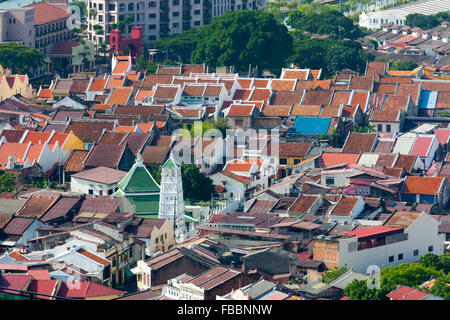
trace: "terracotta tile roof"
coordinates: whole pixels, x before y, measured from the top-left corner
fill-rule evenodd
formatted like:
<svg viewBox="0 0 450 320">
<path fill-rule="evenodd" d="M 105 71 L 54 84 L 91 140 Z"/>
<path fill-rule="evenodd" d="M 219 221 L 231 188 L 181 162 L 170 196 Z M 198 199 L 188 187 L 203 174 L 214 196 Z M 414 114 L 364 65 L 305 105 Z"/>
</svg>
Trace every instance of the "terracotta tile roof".
<svg viewBox="0 0 450 320">
<path fill-rule="evenodd" d="M 233 97 L 232 100 L 247 100 L 251 94 L 252 92 L 252 90 L 244 89 L 237 89 L 235 92 Z"/>
<path fill-rule="evenodd" d="M 115 74 L 123 74 L 127 72 L 128 71 L 131 64 L 131 58 L 127 56 L 117 56 L 117 63 L 112 73 Z"/>
<path fill-rule="evenodd" d="M 39 219 L 43 222 L 47 222 L 61 218 L 62 218 L 67 215 L 68 212 L 79 202 L 80 198 L 76 197 L 72 197 L 68 198 L 61 198 Z"/>
<path fill-rule="evenodd" d="M 399 178 L 401 177 L 403 172 L 403 168 L 389 168 L 387 167 L 383 169 L 383 173 L 390 176 L 394 177 Z"/>
<path fill-rule="evenodd" d="M 89 87 L 88 91 L 97 91 L 102 92 L 104 89 L 108 80 L 108 78 L 105 79 L 101 78 L 94 78 L 92 82 L 90 87 Z"/>
<path fill-rule="evenodd" d="M 206 108 L 202 107 L 198 107 L 194 108 L 190 107 L 172 107 L 172 106 L 167 108 L 167 110 L 170 110 L 176 113 L 179 117 L 184 118 L 189 118 L 202 119 L 205 114 L 206 110 Z"/>
<path fill-rule="evenodd" d="M 167 146 L 145 146 L 142 152 L 142 157 L 144 161 L 145 164 L 149 164 L 154 163 L 163 164 L 166 159 L 168 156 L 170 149 L 170 145 L 165 145 Z"/>
<path fill-rule="evenodd" d="M 66 19 L 71 16 L 71 14 L 55 6 L 48 4 L 44 2 L 34 3 L 24 7 L 30 8 L 31 7 L 35 9 L 35 13 L 34 24 L 37 25 L 45 24 L 63 19 Z"/>
<path fill-rule="evenodd" d="M 133 154 L 135 156 L 142 151 L 144 147 L 150 139 L 151 135 L 150 133 L 138 132 L 130 132 L 122 142 L 122 144 L 127 144 L 129 149 Z"/>
<path fill-rule="evenodd" d="M 316 195 L 307 195 L 303 194 L 305 195 L 300 195 L 295 201 L 289 209 L 289 213 L 300 214 L 304 214 L 308 213 L 308 211 L 312 206 L 318 199 L 319 197 Z"/>
<path fill-rule="evenodd" d="M 30 163 L 32 164 L 39 161 L 41 155 L 45 145 L 43 144 L 32 144 L 28 152 L 27 157 Z"/>
<path fill-rule="evenodd" d="M 199 97 L 203 96 L 203 92 L 205 91 L 206 86 L 204 85 L 185 85 L 185 86 L 182 92 L 182 96 L 192 96 Z"/>
<path fill-rule="evenodd" d="M 391 168 L 393 165 L 396 158 L 396 155 L 394 154 L 380 154 L 375 165 L 377 167 L 382 167 Z M 388 142 L 392 144 L 392 142 L 390 141 L 385 141 Z M 388 153 L 391 151 L 389 150 L 387 153 Z M 378 143 L 379 144 L 381 141 Z"/>
<path fill-rule="evenodd" d="M 173 80 L 173 75 L 153 74 L 149 74 L 148 76 L 147 74 L 142 84 L 142 88 L 151 89 L 158 84 L 171 84 Z"/>
<path fill-rule="evenodd" d="M 314 80 L 318 80 L 320 77 L 322 70 L 323 69 L 310 69 L 310 75 L 312 75 L 314 79 Z"/>
<path fill-rule="evenodd" d="M 68 55 L 72 56 L 73 48 L 80 46 L 79 41 L 74 41 L 68 40 L 66 41 L 59 41 L 55 43 L 49 54 L 54 55 Z"/>
<path fill-rule="evenodd" d="M 133 131 L 137 128 L 134 126 L 116 126 L 118 127 L 114 128 L 114 132 L 135 132 Z"/>
<path fill-rule="evenodd" d="M 111 89 L 115 87 L 122 87 L 124 84 L 126 79 L 124 76 L 120 75 L 111 75 L 109 79 L 109 81 L 106 87 L 106 89 Z"/>
<path fill-rule="evenodd" d="M 344 164 L 346 163 L 349 165 L 353 165 L 357 163 L 360 156 L 360 154 L 338 153 L 326 153 L 324 152 L 321 157 L 325 167 L 327 167 Z"/>
<path fill-rule="evenodd" d="M 130 99 L 134 88 L 130 87 L 116 87 L 114 88 L 113 88 L 109 98 L 108 97 L 107 104 L 113 104 L 126 105 Z"/>
<path fill-rule="evenodd" d="M 139 115 L 144 122 L 148 122 L 151 115 L 159 115 L 163 112 L 164 108 L 163 106 L 120 106 L 114 111 L 114 115 L 125 115 L 134 116 Z"/>
<path fill-rule="evenodd" d="M 117 168 L 125 150 L 126 145 L 116 145 L 98 144 L 93 147 L 90 152 L 84 163 L 84 167 L 97 167 L 102 166 L 112 168 Z"/>
<path fill-rule="evenodd" d="M 15 157 L 15 161 L 21 163 L 22 165 L 25 164 L 24 158 L 25 158 L 28 147 L 28 144 L 22 143 L 3 143 L 0 147 L 0 168 L 3 169 L 7 166 L 9 156 L 11 156 Z"/>
<path fill-rule="evenodd" d="M 297 92 L 274 92 L 270 100 L 270 104 L 273 105 L 287 105 L 291 106 L 292 105 L 296 105 L 300 104 L 300 102 L 303 96 L 303 91 L 299 91 Z"/>
<path fill-rule="evenodd" d="M 400 120 L 401 110 L 380 109 L 374 109 L 372 114 L 369 119 L 369 121 L 380 122 L 399 122 Z"/>
<path fill-rule="evenodd" d="M 73 150 L 69 156 L 65 163 L 65 169 L 63 169 L 67 172 L 78 172 L 83 170 L 83 163 L 87 156 L 89 152 L 88 150 Z"/>
<path fill-rule="evenodd" d="M 114 122 L 104 121 L 72 121 L 66 128 L 65 133 L 69 133 L 71 130 L 81 140 L 86 143 L 92 143 L 99 140 L 104 128 L 109 131 L 112 131 L 114 127 Z"/>
<path fill-rule="evenodd" d="M 308 69 L 286 69 L 288 70 L 284 70 L 284 72 L 282 76 L 282 79 L 293 79 L 306 80 L 308 76 Z"/>
<path fill-rule="evenodd" d="M 97 142 L 100 144 L 120 144 L 128 134 L 127 132 L 120 132 L 112 131 L 114 132 L 106 131 L 101 137 L 99 141 Z"/>
<path fill-rule="evenodd" d="M 325 105 L 330 105 L 331 100 L 333 92 L 329 91 L 316 91 L 306 90 L 304 98 L 302 104 L 305 105 L 316 105 L 320 104 Z"/>
<path fill-rule="evenodd" d="M 86 196 L 81 206 L 79 213 L 106 213 L 110 214 L 116 211 L 121 201 L 120 197 L 116 198 L 109 196 L 98 196 L 86 195 Z"/>
<path fill-rule="evenodd" d="M 371 152 L 375 142 L 377 138 L 377 134 L 373 133 L 363 133 L 351 132 L 349 135 L 345 144 L 343 147 L 342 152 L 347 153 Z"/>
<path fill-rule="evenodd" d="M 157 74 L 182 74 L 181 66 L 158 66 Z"/>
<path fill-rule="evenodd" d="M 184 65 L 184 64 L 180 67 L 182 67 L 182 74 L 199 73 L 204 73 L 205 71 L 205 65 L 203 64 L 188 64 Z"/>
<path fill-rule="evenodd" d="M 139 80 L 141 73 L 139 71 L 131 70 L 126 73 L 126 75 L 127 79 L 132 80 Z"/>
<path fill-rule="evenodd" d="M 249 89 L 252 83 L 253 79 L 239 78 L 238 77 L 238 82 L 242 89 Z"/>
<path fill-rule="evenodd" d="M 351 90 L 363 90 L 372 91 L 373 81 L 374 83 L 374 78 L 371 76 L 362 76 L 360 77 L 352 77 L 350 81 L 348 89 Z"/>
<path fill-rule="evenodd" d="M 418 101 L 417 101 L 419 90 L 419 86 L 421 86 L 417 83 L 409 84 L 405 84 L 401 83 L 403 84 L 399 84 L 397 92 L 398 97 L 399 96 L 406 96 L 410 95 L 412 100 L 414 104 L 417 104 Z"/>
<path fill-rule="evenodd" d="M 253 111 L 255 108 L 255 106 L 253 105 L 239 104 L 232 104 L 227 115 L 228 117 L 233 116 L 241 117 L 242 116 L 252 116 Z"/>
<path fill-rule="evenodd" d="M 412 82 L 412 78 L 411 77 L 393 76 L 395 77 L 389 76 L 381 76 L 379 77 L 379 81 L 380 83 L 403 84 L 409 84 Z"/>
<path fill-rule="evenodd" d="M 89 259 L 94 261 L 105 266 L 105 267 L 110 265 L 111 264 L 110 261 L 106 260 L 95 254 L 82 248 L 81 248 L 76 251 L 76 252 L 88 258 Z"/>
<path fill-rule="evenodd" d="M 310 150 L 312 146 L 312 142 L 281 142 L 283 143 L 279 143 L 279 156 L 296 157 L 305 157 Z"/>
<path fill-rule="evenodd" d="M 244 104 L 255 105 L 258 110 L 261 111 L 265 105 L 265 102 L 263 101 L 243 101 L 239 104 Z"/>
<path fill-rule="evenodd" d="M 292 107 L 291 116 L 305 116 L 318 117 L 321 112 L 321 105 L 296 105 Z"/>
<path fill-rule="evenodd" d="M 338 117 L 340 108 L 338 107 L 326 106 L 322 108 L 320 113 L 320 117 Z"/>
<path fill-rule="evenodd" d="M 253 83 L 253 87 L 256 88 L 268 88 L 268 86 L 269 80 L 267 79 L 254 79 Z"/>
<path fill-rule="evenodd" d="M 289 117 L 291 113 L 292 106 L 290 105 L 268 105 L 263 108 L 262 113 L 264 117 Z"/>
<path fill-rule="evenodd" d="M 216 97 L 220 96 L 220 94 L 222 90 L 223 87 L 222 86 L 214 85 L 208 85 L 205 90 L 203 94 L 203 96 L 208 97 Z"/>
<path fill-rule="evenodd" d="M 34 220 L 31 218 L 27 216 L 15 216 L 10 219 L 2 229 L 2 233 L 9 235 L 15 235 L 22 236 L 23 234 L 29 227 L 33 222 Z"/>
<path fill-rule="evenodd" d="M 18 212 L 18 215 L 40 218 L 58 199 L 58 197 L 52 196 L 43 196 L 39 195 L 32 195 L 24 205 Z"/>
<path fill-rule="evenodd" d="M 417 158 L 417 155 L 413 155 L 399 154 L 396 162 L 395 163 L 393 167 L 400 168 L 404 168 L 406 172 L 410 173 L 412 170 L 415 162 Z"/>
<path fill-rule="evenodd" d="M 408 98 L 407 96 L 399 96 L 387 95 L 385 102 L 384 101 L 383 109 L 400 110 L 404 111 L 406 109 Z"/>
<path fill-rule="evenodd" d="M 7 142 L 14 143 L 18 143 L 22 137 L 25 131 L 26 130 L 9 130 L 7 129 L 2 131 L 1 136 L 6 138 Z"/>
<path fill-rule="evenodd" d="M 26 143 L 30 142 L 33 144 L 38 144 L 39 142 L 43 144 L 45 142 L 50 138 L 51 134 L 50 132 L 41 132 L 29 131 L 24 141 L 22 142 Z"/>
<path fill-rule="evenodd" d="M 337 106 L 350 104 L 349 103 L 351 93 L 351 91 L 342 91 L 340 92 L 335 92 L 331 102 L 330 105 L 333 106 Z"/>
<path fill-rule="evenodd" d="M 50 89 L 40 89 L 39 92 L 38 97 L 41 98 L 52 98 L 52 91 L 54 90 Z"/>
<path fill-rule="evenodd" d="M 366 71 L 366 75 L 370 76 L 377 75 L 384 75 L 389 66 L 389 64 L 388 62 L 384 62 L 372 61 L 368 63 L 368 66 Z"/>
<path fill-rule="evenodd" d="M 426 177 L 412 176 L 408 176 L 401 192 L 401 193 L 406 194 L 420 194 L 437 195 L 444 179 L 444 177 Z"/>
<path fill-rule="evenodd" d="M 294 80 L 273 79 L 272 79 L 271 83 L 270 84 L 272 90 L 279 91 L 293 91 L 295 87 L 296 81 Z"/>
<path fill-rule="evenodd" d="M 155 91 L 154 94 L 154 98 L 161 99 L 171 99 L 175 98 L 176 94 L 178 93 L 179 87 L 177 86 L 157 86 Z"/>
<path fill-rule="evenodd" d="M 59 109 L 53 114 L 52 119 L 54 121 L 64 122 L 67 121 L 69 119 L 81 119 L 84 115 L 85 114 L 84 110 L 65 110 Z"/>
<path fill-rule="evenodd" d="M 378 83 L 380 84 L 375 84 L 374 87 L 373 91 L 377 93 L 394 94 L 395 94 L 397 89 L 397 85 L 396 84 L 382 83 Z"/>
<path fill-rule="evenodd" d="M 92 111 L 101 111 L 105 112 L 106 110 L 111 109 L 111 107 L 114 105 L 110 104 L 94 104 L 92 107 Z"/>
<path fill-rule="evenodd" d="M 247 162 L 239 160 L 238 160 L 231 162 L 225 167 L 224 171 L 233 172 L 250 172 L 251 168 L 252 168 L 253 164 L 252 162 Z"/>
<path fill-rule="evenodd" d="M 300 91 L 312 89 L 314 85 L 314 81 L 312 80 L 306 80 L 302 81 L 298 80 L 296 84 L 295 91 Z"/>
<path fill-rule="evenodd" d="M 449 109 L 450 107 L 450 92 L 439 92 L 438 95 L 435 108 L 438 109 Z"/>
<path fill-rule="evenodd" d="M 330 213 L 330 215 L 341 216 L 349 216 L 352 211 L 354 208 L 358 200 L 358 198 L 354 197 L 342 197 Z"/>
<path fill-rule="evenodd" d="M 421 83 L 422 85 L 422 90 L 427 91 L 450 91 L 450 81 L 436 81 L 438 82 L 432 81 L 419 81 L 416 83 Z"/>
<path fill-rule="evenodd" d="M 249 99 L 249 100 L 262 101 L 268 102 L 269 98 L 271 94 L 271 90 L 269 89 L 263 89 L 258 88 L 253 90 L 253 93 Z"/>
<path fill-rule="evenodd" d="M 331 86 L 331 79 L 327 79 L 325 80 L 314 80 L 313 84 L 312 89 L 315 89 L 314 90 L 318 88 L 325 90 L 329 90 Z"/>
</svg>

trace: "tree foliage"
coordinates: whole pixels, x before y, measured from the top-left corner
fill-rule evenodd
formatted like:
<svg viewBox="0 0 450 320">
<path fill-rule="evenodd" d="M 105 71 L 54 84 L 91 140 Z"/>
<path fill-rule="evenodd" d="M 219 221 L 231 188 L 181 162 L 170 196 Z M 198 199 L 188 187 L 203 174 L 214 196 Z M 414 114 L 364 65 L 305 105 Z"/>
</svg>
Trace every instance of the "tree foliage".
<svg viewBox="0 0 450 320">
<path fill-rule="evenodd" d="M 181 168 L 182 175 L 184 199 L 197 200 L 201 200 L 206 201 L 211 199 L 211 196 L 214 192 L 214 187 L 213 183 L 211 179 L 200 172 L 199 168 L 192 164 L 183 164 Z"/>
<path fill-rule="evenodd" d="M 346 267 L 337 267 L 333 269 L 325 272 L 322 279 L 323 281 L 324 282 L 328 284 L 337 279 L 346 273 L 349 269 Z"/>
<path fill-rule="evenodd" d="M 229 11 L 224 15 L 213 19 L 211 24 L 199 28 L 198 39 L 197 45 L 192 54 L 191 63 L 205 63 L 213 68 L 217 66 L 234 66 L 236 71 L 243 71 L 248 70 L 250 64 L 253 66 L 258 66 L 259 70 L 267 69 L 276 74 L 280 73 L 285 64 L 285 59 L 291 54 L 292 46 L 292 38 L 289 34 L 286 27 L 275 19 L 272 14 L 264 11 L 260 11 L 239 10 L 233 12 Z"/>
<path fill-rule="evenodd" d="M 167 38 L 162 38 L 157 40 L 154 45 L 157 50 L 161 51 L 167 51 L 167 55 L 168 59 L 177 60 L 182 60 L 178 62 L 187 64 L 190 63 L 192 50 L 194 50 L 197 44 L 197 40 L 199 28 L 191 28 L 184 32 Z"/>
<path fill-rule="evenodd" d="M 418 67 L 418 64 L 416 63 L 412 60 L 396 60 L 398 61 L 393 61 L 390 65 L 389 69 L 392 70 L 399 70 L 410 71 Z"/>
<path fill-rule="evenodd" d="M 11 192 L 15 187 L 15 178 L 13 174 L 4 171 L 0 171 L 0 192 Z"/>
<path fill-rule="evenodd" d="M 312 12 L 308 11 L 304 12 L 304 11 L 297 10 L 290 12 L 286 23 L 295 29 L 323 35 L 328 35 L 334 39 L 345 39 L 345 38 L 354 40 L 360 38 L 360 33 L 358 27 L 354 25 L 352 19 L 345 17 L 340 11 L 330 10 L 323 10 L 319 12 L 315 11 Z"/>
<path fill-rule="evenodd" d="M 0 63 L 3 67 L 11 69 L 12 73 L 18 73 L 22 74 L 31 72 L 35 68 L 42 66 L 44 63 L 44 58 L 43 54 L 39 51 L 31 47 L 13 42 L 7 42 L 5 43 L 0 43 Z"/>
<path fill-rule="evenodd" d="M 365 68 L 367 60 L 371 60 L 373 58 L 363 51 L 361 44 L 357 41 L 349 40 L 342 41 L 330 39 L 301 38 L 294 40 L 294 53 L 287 61 L 304 68 L 322 69 L 323 77 L 328 77 L 333 76 L 336 72 L 346 68 L 359 72 L 363 72 Z"/>
<path fill-rule="evenodd" d="M 204 135 L 207 130 L 216 129 L 220 131 L 224 139 L 226 136 L 227 123 L 227 119 L 225 118 L 220 118 L 216 120 L 208 120 L 201 122 L 201 126 L 200 130 L 196 129 L 195 125 L 190 128 L 190 129 L 185 125 L 184 124 L 183 128 L 189 131 L 189 136 L 192 137 L 200 136 L 200 137 L 204 136 Z M 211 138 L 215 138 L 217 137 L 213 137 Z"/>
</svg>

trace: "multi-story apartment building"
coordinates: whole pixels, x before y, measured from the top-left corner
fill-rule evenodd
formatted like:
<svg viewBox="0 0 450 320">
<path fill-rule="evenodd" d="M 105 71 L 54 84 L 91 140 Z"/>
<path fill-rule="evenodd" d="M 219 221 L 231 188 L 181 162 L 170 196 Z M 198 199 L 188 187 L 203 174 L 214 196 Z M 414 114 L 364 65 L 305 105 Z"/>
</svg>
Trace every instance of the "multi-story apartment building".
<svg viewBox="0 0 450 320">
<path fill-rule="evenodd" d="M 136 0 L 89 0 L 88 8 L 92 14 L 89 15 L 89 39 L 96 43 L 103 42 L 109 43 L 109 36 L 112 23 L 127 22 L 127 26 L 124 35 L 130 34 L 132 26 L 141 26 L 144 31 L 144 41 L 150 45 L 156 40 L 161 37 L 178 34 L 192 27 L 198 27 L 210 23 L 213 17 L 224 15 L 226 11 L 264 9 L 266 0 L 152 0 L 148 1 Z M 93 25 L 99 25 L 104 29 L 104 34 L 97 35 Z"/>
</svg>

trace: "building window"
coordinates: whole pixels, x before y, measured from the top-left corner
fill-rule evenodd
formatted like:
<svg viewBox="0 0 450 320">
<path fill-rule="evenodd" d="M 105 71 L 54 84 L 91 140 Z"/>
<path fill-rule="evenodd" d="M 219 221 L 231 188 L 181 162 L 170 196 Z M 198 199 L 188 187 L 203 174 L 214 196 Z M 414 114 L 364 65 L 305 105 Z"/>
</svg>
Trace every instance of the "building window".
<svg viewBox="0 0 450 320">
<path fill-rule="evenodd" d="M 418 256 L 419 252 L 420 251 L 416 249 L 416 250 L 413 251 L 413 256 Z"/>
<path fill-rule="evenodd" d="M 150 19 L 152 19 L 156 18 L 156 13 L 150 13 L 149 16 Z"/>
<path fill-rule="evenodd" d="M 394 256 L 390 256 L 388 259 L 389 262 L 393 262 L 394 260 Z"/>
<path fill-rule="evenodd" d="M 300 159 L 294 159 L 294 165 L 298 164 L 302 161 Z"/>
<path fill-rule="evenodd" d="M 109 4 L 109 10 L 111 11 L 115 11 L 115 4 Z"/>
<path fill-rule="evenodd" d="M 178 17 L 179 16 L 179 12 L 173 12 L 172 15 L 174 17 Z"/>
<path fill-rule="evenodd" d="M 287 164 L 287 159 L 285 158 L 280 158 L 280 164 L 284 164 L 283 165 Z"/>
<path fill-rule="evenodd" d="M 149 8 L 154 7 L 156 7 L 156 2 L 154 1 L 150 1 L 152 2 L 149 2 L 148 6 Z"/>
<path fill-rule="evenodd" d="M 200 10 L 195 10 L 194 13 L 194 15 L 200 15 Z"/>
<path fill-rule="evenodd" d="M 93 193 L 93 189 L 89 189 L 88 191 L 89 192 L 87 193 L 92 195 Z"/>
<path fill-rule="evenodd" d="M 157 29 L 156 28 L 156 24 L 150 24 L 152 25 L 148 25 L 148 29 L 151 30 Z"/>
<path fill-rule="evenodd" d="M 382 124 L 378 124 L 377 126 L 377 130 L 381 132 L 382 130 L 383 132 L 382 128 Z"/>
<path fill-rule="evenodd" d="M 200 26 L 200 21 L 195 21 L 194 24 L 194 26 Z"/>
<path fill-rule="evenodd" d="M 334 185 L 335 182 L 334 177 L 326 177 L 325 183 L 330 185 Z"/>
<path fill-rule="evenodd" d="M 391 132 L 391 126 L 392 125 L 388 124 L 386 126 L 386 132 Z"/>
<path fill-rule="evenodd" d="M 403 254 L 398 254 L 398 260 L 402 260 L 403 258 Z"/>
<path fill-rule="evenodd" d="M 103 11 L 103 4 L 99 4 L 98 9 L 99 11 Z"/>
<path fill-rule="evenodd" d="M 433 246 L 429 246 L 428 248 L 428 252 L 433 252 Z"/>
</svg>

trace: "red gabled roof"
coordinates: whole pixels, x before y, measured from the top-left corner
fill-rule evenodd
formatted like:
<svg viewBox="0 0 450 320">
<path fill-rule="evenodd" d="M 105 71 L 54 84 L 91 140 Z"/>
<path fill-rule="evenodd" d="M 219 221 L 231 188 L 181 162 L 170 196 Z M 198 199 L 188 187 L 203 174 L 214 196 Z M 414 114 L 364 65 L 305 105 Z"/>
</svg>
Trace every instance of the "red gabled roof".
<svg viewBox="0 0 450 320">
<path fill-rule="evenodd" d="M 346 232 L 343 234 L 349 236 L 354 236 L 358 238 L 362 238 L 371 237 L 378 235 L 382 235 L 386 233 L 389 233 L 399 231 L 404 229 L 400 228 L 393 228 L 380 225 L 378 226 L 373 226 Z"/>
<path fill-rule="evenodd" d="M 34 24 L 37 25 L 43 24 L 47 23 L 67 18 L 71 16 L 71 14 L 55 6 L 48 4 L 44 2 L 38 2 L 26 6 L 24 6 L 28 8 L 33 7 L 35 10 L 34 17 L 35 15 Z"/>
<path fill-rule="evenodd" d="M 416 154 L 420 157 L 424 157 L 428 156 L 428 150 L 429 150 L 432 143 L 434 137 L 422 137 L 420 136 L 416 138 L 414 145 L 410 153 L 410 154 L 414 155 Z"/>
<path fill-rule="evenodd" d="M 385 296 L 394 300 L 421 300 L 427 296 L 428 296 L 428 294 L 424 292 L 412 288 L 407 286 L 400 286 L 400 287 L 394 290 L 387 294 Z"/>
<path fill-rule="evenodd" d="M 82 298 L 93 297 L 98 297 L 116 295 L 121 296 L 126 292 L 118 290 L 89 281 L 83 281 L 77 282 L 76 286 L 72 283 L 64 281 L 62 284 L 57 296 L 62 297 Z"/>
<path fill-rule="evenodd" d="M 408 176 L 403 188 L 402 193 L 405 194 L 420 194 L 437 195 L 442 184 L 444 177 L 428 177 L 412 176 Z"/>
</svg>

